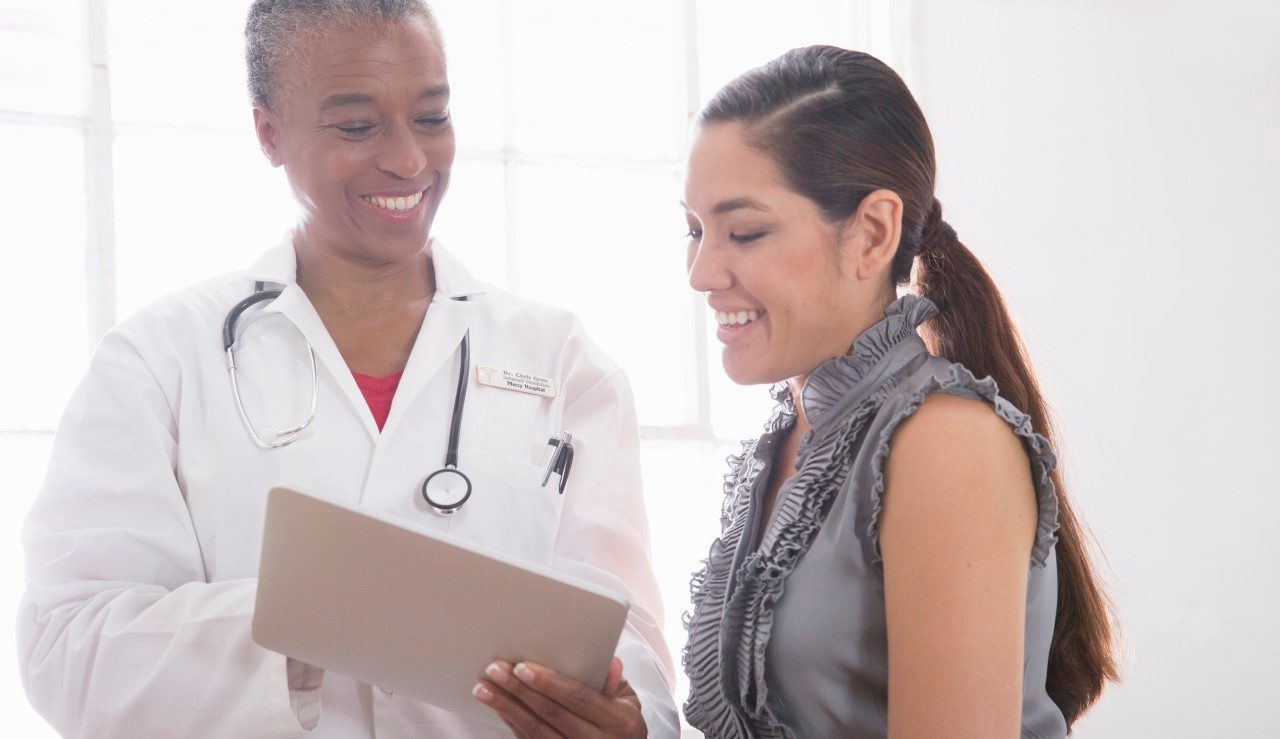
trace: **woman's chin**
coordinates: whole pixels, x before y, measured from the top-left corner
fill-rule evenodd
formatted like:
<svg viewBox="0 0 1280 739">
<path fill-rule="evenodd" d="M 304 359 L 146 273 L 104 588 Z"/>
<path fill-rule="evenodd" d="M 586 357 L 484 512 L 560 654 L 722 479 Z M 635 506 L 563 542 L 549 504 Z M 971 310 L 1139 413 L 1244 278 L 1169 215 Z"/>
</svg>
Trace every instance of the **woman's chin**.
<svg viewBox="0 0 1280 739">
<path fill-rule="evenodd" d="M 766 364 L 757 357 L 752 357 L 749 353 L 737 351 L 726 346 L 722 356 L 722 362 L 725 373 L 735 384 L 747 386 L 752 385 L 772 384 L 783 378 L 775 375 Z"/>
</svg>

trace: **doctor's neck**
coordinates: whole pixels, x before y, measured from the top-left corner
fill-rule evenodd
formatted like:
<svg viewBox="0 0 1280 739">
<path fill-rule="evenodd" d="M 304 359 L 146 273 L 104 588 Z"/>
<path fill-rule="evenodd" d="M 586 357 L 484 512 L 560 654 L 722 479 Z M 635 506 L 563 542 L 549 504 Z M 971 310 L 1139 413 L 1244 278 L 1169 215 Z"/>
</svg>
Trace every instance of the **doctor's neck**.
<svg viewBox="0 0 1280 739">
<path fill-rule="evenodd" d="M 435 275 L 429 251 L 425 248 L 403 255 L 380 255 L 359 247 L 337 245 L 299 233 L 295 235 L 294 244 L 297 261 L 297 282 L 312 303 L 319 309 L 321 305 L 346 313 L 364 313 L 403 309 L 409 305 L 426 307 L 435 295 Z"/>
</svg>

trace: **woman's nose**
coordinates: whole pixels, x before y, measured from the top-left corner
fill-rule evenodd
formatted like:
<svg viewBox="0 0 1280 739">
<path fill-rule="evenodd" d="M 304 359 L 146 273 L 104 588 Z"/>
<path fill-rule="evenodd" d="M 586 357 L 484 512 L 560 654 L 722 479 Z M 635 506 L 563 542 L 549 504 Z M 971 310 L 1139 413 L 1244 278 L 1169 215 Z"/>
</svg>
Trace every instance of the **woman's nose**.
<svg viewBox="0 0 1280 739">
<path fill-rule="evenodd" d="M 724 260 L 721 251 L 705 241 L 691 246 L 687 265 L 689 283 L 693 290 L 703 293 L 727 289 L 733 285 L 732 274 Z"/>
<path fill-rule="evenodd" d="M 377 168 L 400 179 L 414 179 L 428 166 L 429 160 L 423 142 L 406 127 L 401 126 L 396 128 L 385 137 L 377 155 L 376 163 Z"/>
</svg>

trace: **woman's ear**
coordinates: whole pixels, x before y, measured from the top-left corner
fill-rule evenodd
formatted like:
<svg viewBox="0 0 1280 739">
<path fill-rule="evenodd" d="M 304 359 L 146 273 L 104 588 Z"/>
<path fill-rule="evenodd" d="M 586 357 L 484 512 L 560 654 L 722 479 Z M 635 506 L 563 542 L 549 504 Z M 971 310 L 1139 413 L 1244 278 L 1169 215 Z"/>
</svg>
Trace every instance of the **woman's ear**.
<svg viewBox="0 0 1280 739">
<path fill-rule="evenodd" d="M 892 263 L 899 246 L 902 227 L 903 204 L 897 193 L 886 189 L 878 189 L 865 196 L 854 213 L 849 219 L 844 230 L 845 249 L 854 262 L 856 278 L 865 280 L 879 277 Z"/>
<path fill-rule="evenodd" d="M 280 131 L 280 125 L 276 114 L 268 109 L 255 105 L 253 109 L 254 126 L 262 151 L 270 163 L 272 167 L 280 167 L 283 163 L 278 139 Z"/>
</svg>

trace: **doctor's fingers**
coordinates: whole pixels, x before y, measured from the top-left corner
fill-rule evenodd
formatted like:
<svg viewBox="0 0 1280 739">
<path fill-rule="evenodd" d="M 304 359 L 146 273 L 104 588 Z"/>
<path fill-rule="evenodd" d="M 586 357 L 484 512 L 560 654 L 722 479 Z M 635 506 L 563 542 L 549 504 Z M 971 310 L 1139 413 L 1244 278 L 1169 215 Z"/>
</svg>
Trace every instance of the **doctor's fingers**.
<svg viewBox="0 0 1280 739">
<path fill-rule="evenodd" d="M 606 678 L 605 685 L 602 691 L 603 695 L 612 698 L 617 697 L 617 692 L 624 682 L 622 678 L 623 672 L 623 666 L 621 660 L 615 656 L 612 660 Z"/>
<path fill-rule="evenodd" d="M 476 697 L 486 703 L 512 731 L 519 739 L 561 739 L 565 737 L 589 737 L 598 735 L 598 731 L 584 722 L 582 732 L 564 733 L 542 719 L 528 706 L 509 692 L 488 680 L 483 680 L 476 688 Z"/>
<path fill-rule="evenodd" d="M 496 661 L 485 669 L 486 676 L 500 688 L 511 695 L 532 713 L 534 717 L 551 726 L 567 737 L 575 739 L 579 737 L 600 737 L 604 734 L 590 721 L 590 717 L 585 717 L 571 707 L 564 705 L 532 688 L 514 674 L 513 669 L 507 662 Z"/>
<path fill-rule="evenodd" d="M 585 720 L 601 731 L 600 736 L 617 737 L 645 736 L 645 724 L 641 713 L 638 699 L 621 678 L 621 663 L 615 659 L 610 669 L 612 693 L 605 695 L 576 680 L 571 679 L 543 666 L 527 662 L 517 665 L 510 673 L 509 683 L 503 686 L 544 717 L 556 717 L 562 711 Z M 506 663 L 496 662 L 492 667 L 507 669 Z"/>
</svg>

